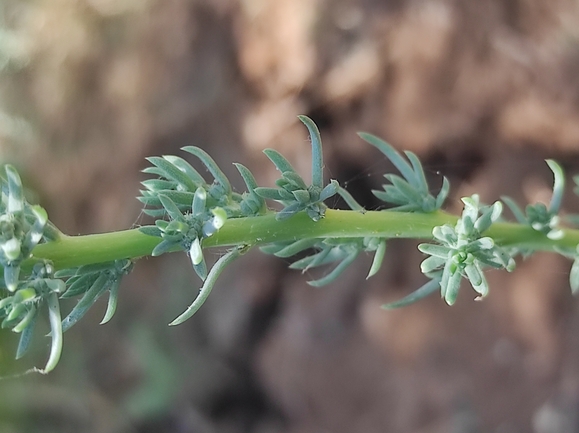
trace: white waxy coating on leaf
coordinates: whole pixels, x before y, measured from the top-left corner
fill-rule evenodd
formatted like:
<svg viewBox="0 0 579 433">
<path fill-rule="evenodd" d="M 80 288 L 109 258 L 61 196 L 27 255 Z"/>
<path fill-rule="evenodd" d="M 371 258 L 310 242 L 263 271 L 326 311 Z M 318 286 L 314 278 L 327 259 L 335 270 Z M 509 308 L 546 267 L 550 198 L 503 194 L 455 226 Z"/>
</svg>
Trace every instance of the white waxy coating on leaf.
<svg viewBox="0 0 579 433">
<path fill-rule="evenodd" d="M 197 237 L 192 243 L 189 250 L 190 258 L 193 265 L 199 265 L 203 260 L 203 255 L 200 241 Z"/>
</svg>

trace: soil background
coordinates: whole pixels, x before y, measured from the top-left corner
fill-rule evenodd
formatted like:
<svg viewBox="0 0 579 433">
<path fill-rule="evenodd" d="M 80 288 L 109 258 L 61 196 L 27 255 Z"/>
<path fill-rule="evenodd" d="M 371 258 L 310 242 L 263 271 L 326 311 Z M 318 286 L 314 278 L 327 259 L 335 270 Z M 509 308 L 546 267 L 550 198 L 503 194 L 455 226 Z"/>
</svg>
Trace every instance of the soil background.
<svg viewBox="0 0 579 433">
<path fill-rule="evenodd" d="M 136 199 L 148 155 L 177 154 L 183 145 L 197 145 L 209 152 L 240 189 L 242 184 L 231 162 L 242 162 L 255 173 L 261 185 L 271 185 L 277 174 L 261 151 L 268 146 L 284 153 L 301 173 L 309 172 L 310 156 L 306 131 L 295 116 L 306 113 L 319 125 L 323 138 L 327 176 L 338 180 L 369 210 L 380 206 L 369 192 L 383 183 L 382 173 L 392 170 L 385 158 L 355 135 L 362 130 L 379 135 L 397 147 L 420 155 L 435 189 L 446 175 L 453 185 L 447 209 L 460 212 L 460 197 L 477 192 L 486 203 L 508 194 L 520 203 L 548 201 L 553 177 L 543 159 L 556 158 L 571 175 L 579 171 L 579 3 L 569 0 L 72 0 L 1 1 L 0 8 L 0 158 L 18 166 L 26 182 L 59 228 L 69 235 L 117 230 L 147 222 Z M 184 254 L 142 260 L 124 283 L 116 316 L 108 325 L 98 326 L 105 307 L 100 301 L 83 321 L 66 333 L 63 359 L 53 374 L 0 382 L 0 432 L 33 432 L 406 433 L 579 433 L 579 308 L 568 287 L 569 262 L 544 253 L 520 262 L 514 274 L 488 272 L 492 293 L 482 302 L 474 302 L 475 293 L 465 285 L 452 309 L 435 296 L 405 309 L 386 312 L 379 307 L 423 284 L 415 242 L 391 241 L 381 273 L 365 282 L 370 257 L 361 258 L 330 286 L 318 290 L 305 284 L 309 276 L 287 269 L 286 263 L 253 251 L 226 271 L 204 308 L 184 325 L 169 329 L 166 325 L 192 301 L 199 284 Z M 33 352 L 13 368 L 43 363 L 49 341 L 39 334 Z M 15 341 L 7 333 L 1 337 L 0 361 L 12 363 Z M 577 199 L 569 190 L 567 212 L 577 211 Z"/>
</svg>

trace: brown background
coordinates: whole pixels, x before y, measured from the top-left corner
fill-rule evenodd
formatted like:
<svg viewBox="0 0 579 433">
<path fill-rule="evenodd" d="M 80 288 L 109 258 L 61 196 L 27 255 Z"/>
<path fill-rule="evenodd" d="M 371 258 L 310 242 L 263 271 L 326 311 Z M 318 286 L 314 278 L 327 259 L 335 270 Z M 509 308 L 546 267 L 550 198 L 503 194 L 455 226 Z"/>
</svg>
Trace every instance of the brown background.
<svg viewBox="0 0 579 433">
<path fill-rule="evenodd" d="M 185 144 L 206 149 L 240 187 L 241 183 L 231 162 L 240 161 L 252 169 L 261 185 L 271 185 L 277 175 L 260 150 L 270 146 L 284 153 L 303 174 L 310 168 L 309 145 L 297 114 L 309 114 L 321 127 L 328 175 L 344 184 L 369 209 L 379 205 L 367 191 L 382 184 L 381 174 L 391 169 L 383 157 L 354 134 L 361 129 L 380 135 L 400 149 L 411 149 L 421 157 L 436 189 L 444 173 L 452 182 L 449 210 L 459 210 L 459 197 L 477 192 L 488 203 L 507 193 L 522 203 L 548 199 L 552 176 L 542 159 L 555 157 L 572 174 L 577 171 L 579 148 L 579 4 L 570 0 L 381 0 L 4 0 L 0 6 L 3 30 L 0 40 L 0 157 L 17 165 L 56 225 L 69 234 L 117 230 L 143 222 L 136 197 L 147 155 L 174 154 Z M 64 357 L 54 374 L 0 382 L 0 432 L 86 432 L 427 433 L 516 432 L 560 433 L 579 432 L 579 312 L 568 288 L 569 262 L 544 254 L 520 262 L 515 274 L 488 273 L 492 294 L 482 303 L 473 303 L 474 293 L 466 286 L 452 309 L 435 297 L 400 311 L 384 312 L 379 305 L 402 296 L 422 284 L 415 242 L 390 242 L 383 271 L 365 283 L 370 257 L 361 258 L 333 285 L 319 290 L 306 285 L 307 276 L 286 269 L 284 262 L 253 252 L 228 269 L 202 311 L 180 328 L 166 326 L 192 299 L 199 283 L 183 254 L 142 261 L 124 283 L 117 315 L 107 326 L 97 326 L 105 307 L 100 301 L 80 324 L 66 334 Z M 48 340 L 39 335 L 34 350 L 15 369 L 44 362 Z M 0 360 L 11 363 L 15 341 L 5 332 L 0 349 Z"/>
</svg>

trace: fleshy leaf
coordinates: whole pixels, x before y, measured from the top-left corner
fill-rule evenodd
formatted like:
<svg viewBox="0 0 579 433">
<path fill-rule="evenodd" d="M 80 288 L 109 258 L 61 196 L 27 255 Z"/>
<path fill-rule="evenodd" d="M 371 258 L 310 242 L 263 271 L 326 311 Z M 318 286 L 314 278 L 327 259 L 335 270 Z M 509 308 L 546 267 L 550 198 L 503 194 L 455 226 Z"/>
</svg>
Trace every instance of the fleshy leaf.
<svg viewBox="0 0 579 433">
<path fill-rule="evenodd" d="M 382 305 L 382 309 L 394 309 L 407 306 L 412 304 L 430 295 L 438 290 L 440 285 L 440 279 L 432 279 L 426 283 L 418 289 L 405 297 L 397 301 L 390 303 Z"/>
</svg>

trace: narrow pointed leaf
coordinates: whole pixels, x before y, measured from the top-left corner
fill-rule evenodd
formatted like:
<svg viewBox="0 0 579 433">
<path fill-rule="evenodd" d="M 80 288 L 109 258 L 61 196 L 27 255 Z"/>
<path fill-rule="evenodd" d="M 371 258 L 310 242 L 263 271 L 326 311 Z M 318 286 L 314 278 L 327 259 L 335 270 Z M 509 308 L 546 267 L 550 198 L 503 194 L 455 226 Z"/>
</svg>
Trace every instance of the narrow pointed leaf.
<svg viewBox="0 0 579 433">
<path fill-rule="evenodd" d="M 323 186 L 323 157 L 321 137 L 318 127 L 309 117 L 301 115 L 297 117 L 308 129 L 310 136 L 312 148 L 312 185 L 322 188 Z"/>
<path fill-rule="evenodd" d="M 301 189 L 305 190 L 308 188 L 306 183 L 298 173 L 291 171 L 287 171 L 289 172 L 284 172 L 282 176 L 282 181 L 286 181 L 293 187 L 290 189 Z"/>
<path fill-rule="evenodd" d="M 196 273 L 201 280 L 204 281 L 207 277 L 207 266 L 205 260 L 203 259 L 200 263 L 196 264 L 193 264 L 193 268 Z"/>
<path fill-rule="evenodd" d="M 149 191 L 144 191 L 146 192 L 153 193 L 158 191 L 167 190 L 173 190 L 177 187 L 178 183 L 174 181 L 172 181 L 161 179 L 148 179 L 141 182 L 141 184 Z M 160 174 L 156 173 L 147 173 L 150 174 Z M 149 167 L 149 169 L 153 169 L 153 167 Z M 144 172 L 148 169 L 145 169 Z"/>
<path fill-rule="evenodd" d="M 20 271 L 20 266 L 16 265 L 8 265 L 4 267 L 4 280 L 7 288 L 10 292 L 14 292 L 18 286 Z"/>
<path fill-rule="evenodd" d="M 436 209 L 440 209 L 443 205 L 449 193 L 450 189 L 450 184 L 447 178 L 445 176 L 443 179 L 443 183 L 440 191 L 436 198 Z"/>
<path fill-rule="evenodd" d="M 161 237 L 161 231 L 158 227 L 154 226 L 142 226 L 144 227 L 139 227 L 139 231 L 149 236 L 157 237 Z"/>
<path fill-rule="evenodd" d="M 198 185 L 182 171 L 167 160 L 161 157 L 148 157 L 147 160 L 160 169 L 162 176 L 168 180 L 171 180 L 176 182 L 180 185 L 186 190 L 191 192 L 196 190 Z"/>
<path fill-rule="evenodd" d="M 436 270 L 437 270 L 443 266 L 449 258 L 443 258 L 435 256 L 431 256 L 424 260 L 421 264 L 421 272 L 426 275 L 427 275 Z"/>
<path fill-rule="evenodd" d="M 383 260 L 385 256 L 386 248 L 386 241 L 384 238 L 380 243 L 378 247 L 375 252 L 372 264 L 366 279 L 368 279 L 376 274 L 379 270 L 382 264 Z"/>
<path fill-rule="evenodd" d="M 31 343 L 34 332 L 36 321 L 38 316 L 36 313 L 26 328 L 22 330 L 20 337 L 18 346 L 16 354 L 16 358 L 17 360 L 21 358 L 25 355 L 29 348 Z"/>
<path fill-rule="evenodd" d="M 365 210 L 354 198 L 345 188 L 341 187 L 340 186 L 337 192 L 351 209 L 356 211 L 365 212 Z"/>
<path fill-rule="evenodd" d="M 121 280 L 122 279 L 118 278 L 112 282 L 109 288 L 109 295 L 106 312 L 103 318 L 99 324 L 105 324 L 111 320 L 114 315 L 116 311 L 118 300 L 118 294 Z"/>
<path fill-rule="evenodd" d="M 421 192 L 417 190 L 408 182 L 404 180 L 400 177 L 396 175 L 385 175 L 386 178 L 404 195 L 408 198 L 409 203 L 420 203 L 424 196 Z"/>
<path fill-rule="evenodd" d="M 151 253 L 153 257 L 159 256 L 165 253 L 169 252 L 176 251 L 180 248 L 182 248 L 182 246 L 174 242 L 166 241 L 168 240 L 164 240 L 157 244 Z"/>
<path fill-rule="evenodd" d="M 70 283 L 66 292 L 60 297 L 63 299 L 75 297 L 88 291 L 94 282 L 97 278 L 97 274 L 86 274 L 80 276 Z"/>
<path fill-rule="evenodd" d="M 337 257 L 331 254 L 331 253 L 334 248 L 325 248 L 318 252 L 318 253 L 305 257 L 294 262 L 288 267 L 291 269 L 295 269 L 302 270 L 302 274 L 303 273 L 310 269 L 328 264 L 337 261 L 335 260 L 343 259 L 343 256 Z"/>
<path fill-rule="evenodd" d="M 280 250 L 275 253 L 276 256 L 282 258 L 287 258 L 295 255 L 309 248 L 311 248 L 320 241 L 317 239 L 302 239 L 292 243 Z"/>
<path fill-rule="evenodd" d="M 272 200 L 279 201 L 283 201 L 289 199 L 285 196 L 282 196 L 282 190 L 277 189 L 273 188 L 263 187 L 259 187 L 254 190 L 257 195 L 262 198 Z M 293 197 L 288 192 L 290 200 Z"/>
<path fill-rule="evenodd" d="M 323 202 L 324 201 L 330 198 L 336 194 L 339 190 L 340 188 L 339 183 L 335 180 L 331 180 L 329 184 L 324 187 L 324 188 L 320 194 L 319 201 Z"/>
<path fill-rule="evenodd" d="M 46 374 L 53 370 L 57 365 L 61 355 L 63 342 L 63 334 L 59 303 L 56 293 L 50 293 L 47 299 L 47 302 L 49 314 L 49 319 L 51 331 L 51 348 L 48 360 L 44 368 L 37 371 L 42 374 Z"/>
<path fill-rule="evenodd" d="M 572 292 L 575 296 L 579 291 L 579 258 L 576 258 L 573 263 L 570 273 L 570 284 Z"/>
<path fill-rule="evenodd" d="M 10 213 L 21 212 L 24 208 L 24 198 L 22 185 L 20 177 L 16 169 L 11 165 L 6 165 L 5 168 L 8 184 L 8 201 L 7 212 Z"/>
<path fill-rule="evenodd" d="M 435 292 L 439 289 L 440 281 L 439 279 L 432 279 L 426 283 L 418 289 L 405 297 L 397 301 L 390 303 L 382 305 L 382 309 L 394 309 L 407 306 L 412 304 L 430 295 Z"/>
<path fill-rule="evenodd" d="M 554 174 L 553 194 L 549 206 L 549 212 L 555 215 L 559 212 L 563 196 L 565 184 L 565 178 L 563 170 L 559 164 L 555 161 L 550 159 L 545 161 Z"/>
<path fill-rule="evenodd" d="M 462 277 L 461 272 L 457 270 L 449 277 L 447 286 L 445 292 L 445 300 L 447 304 L 451 306 L 455 303 L 460 287 Z"/>
<path fill-rule="evenodd" d="M 165 210 L 173 220 L 183 220 L 184 218 L 182 213 L 172 200 L 168 197 L 162 194 L 159 194 L 159 198 Z"/>
<path fill-rule="evenodd" d="M 201 161 L 207 168 L 217 182 L 225 188 L 227 194 L 231 194 L 232 188 L 230 183 L 227 177 L 212 158 L 209 154 L 202 149 L 198 147 L 192 146 L 186 146 L 181 149 L 192 154 L 201 160 Z"/>
<path fill-rule="evenodd" d="M 162 157 L 180 170 L 190 179 L 198 186 L 206 186 L 207 184 L 205 180 L 196 169 L 191 166 L 187 161 L 180 157 L 172 155 L 166 155 Z"/>
<path fill-rule="evenodd" d="M 109 276 L 103 272 L 97 278 L 90 288 L 83 296 L 73 309 L 62 322 L 62 331 L 64 332 L 69 329 L 80 320 L 106 290 L 109 282 Z"/>
<path fill-rule="evenodd" d="M 408 180 L 414 179 L 415 177 L 412 167 L 402 157 L 391 145 L 371 134 L 365 133 L 358 133 L 359 136 L 365 141 L 379 149 L 394 165 L 398 169 L 402 176 Z"/>
<path fill-rule="evenodd" d="M 427 181 L 424 172 L 422 165 L 419 159 L 413 152 L 409 151 L 404 151 L 407 157 L 411 163 L 413 168 L 413 173 L 414 175 L 412 179 L 407 179 L 410 184 L 427 195 L 429 190 Z"/>
<path fill-rule="evenodd" d="M 306 282 L 310 285 L 316 287 L 320 287 L 330 283 L 334 281 L 357 257 L 359 253 L 359 250 L 355 250 L 345 257 L 330 273 L 323 277 L 317 280 Z"/>
<path fill-rule="evenodd" d="M 17 333 L 21 333 L 25 329 L 33 322 L 35 318 L 37 313 L 37 309 L 35 306 L 31 306 L 26 314 L 22 318 L 19 323 L 14 326 L 13 325 L 12 331 Z"/>
<path fill-rule="evenodd" d="M 236 247 L 228 252 L 220 258 L 219 258 L 210 271 L 194 302 L 186 309 L 187 310 L 169 324 L 171 326 L 175 326 L 181 324 L 195 314 L 208 298 L 218 278 L 225 268 L 237 258 L 238 258 L 245 249 L 241 249 Z"/>
<path fill-rule="evenodd" d="M 29 232 L 27 233 L 23 243 L 23 247 L 24 251 L 29 252 L 39 243 L 43 236 L 44 228 L 48 221 L 48 216 L 46 211 L 42 207 L 34 205 L 36 206 L 30 206 L 30 208 L 34 214 L 35 220 Z"/>
<path fill-rule="evenodd" d="M 206 209 L 207 192 L 203 188 L 199 187 L 195 192 L 195 193 L 192 205 L 192 211 L 193 215 L 200 215 L 204 213 Z"/>
<path fill-rule="evenodd" d="M 304 207 L 301 203 L 295 202 L 286 207 L 279 212 L 278 212 L 276 216 L 276 220 L 281 221 L 285 220 L 291 217 L 297 213 L 298 212 L 304 209 Z"/>
<path fill-rule="evenodd" d="M 280 153 L 273 149 L 266 149 L 262 151 L 272 162 L 281 173 L 290 172 L 295 172 L 295 170 L 285 157 L 283 157 Z"/>
<path fill-rule="evenodd" d="M 310 202 L 311 198 L 309 192 L 305 190 L 296 190 L 292 192 L 292 193 L 294 197 L 298 202 L 302 204 L 306 204 Z"/>
<path fill-rule="evenodd" d="M 445 259 L 448 259 L 449 252 L 449 248 L 441 245 L 429 244 L 420 244 L 418 247 L 419 251 L 429 255 Z"/>
<path fill-rule="evenodd" d="M 286 247 L 288 245 L 292 243 L 288 242 L 285 242 L 281 243 L 274 243 L 258 247 L 260 251 L 266 254 L 274 255 L 279 251 Z"/>
</svg>

